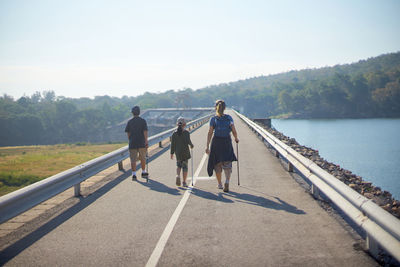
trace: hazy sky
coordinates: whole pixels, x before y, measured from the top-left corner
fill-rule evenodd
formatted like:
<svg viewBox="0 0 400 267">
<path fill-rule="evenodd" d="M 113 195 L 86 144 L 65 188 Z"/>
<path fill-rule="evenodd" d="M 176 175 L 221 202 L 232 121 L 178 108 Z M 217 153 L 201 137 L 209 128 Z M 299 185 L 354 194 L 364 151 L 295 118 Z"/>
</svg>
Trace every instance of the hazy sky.
<svg viewBox="0 0 400 267">
<path fill-rule="evenodd" d="M 24 94 L 30 96 L 36 91 L 53 90 L 57 96 L 78 97 L 102 95 L 119 96 L 136 96 L 146 91 L 157 92 L 188 87 L 196 89 L 209 85 L 297 69 L 310 68 L 354 62 L 387 53 L 400 51 L 400 0 L 308 0 L 279 1 L 255 0 L 199 0 L 165 1 L 35 0 L 0 0 L 0 95 L 7 94 L 18 98 Z"/>
</svg>

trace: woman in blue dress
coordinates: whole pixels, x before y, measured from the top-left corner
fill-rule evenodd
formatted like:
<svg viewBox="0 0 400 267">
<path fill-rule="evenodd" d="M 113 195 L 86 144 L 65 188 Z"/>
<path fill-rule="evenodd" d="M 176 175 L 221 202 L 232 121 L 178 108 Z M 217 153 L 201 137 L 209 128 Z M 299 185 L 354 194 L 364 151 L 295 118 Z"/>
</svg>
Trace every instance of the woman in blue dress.
<svg viewBox="0 0 400 267">
<path fill-rule="evenodd" d="M 212 176 L 214 170 L 215 171 L 219 189 L 223 189 L 224 192 L 229 192 L 229 183 L 232 171 L 232 162 L 237 160 L 233 149 L 231 137 L 231 131 L 237 144 L 239 141 L 232 117 L 230 115 L 224 114 L 224 111 L 226 106 L 224 100 L 217 100 L 215 105 L 216 115 L 210 119 L 210 125 L 207 140 L 206 152 L 209 156 L 207 171 L 209 176 Z M 223 188 L 222 184 L 222 170 L 224 170 L 226 180 Z M 210 141 L 211 143 L 211 149 L 210 146 Z"/>
</svg>

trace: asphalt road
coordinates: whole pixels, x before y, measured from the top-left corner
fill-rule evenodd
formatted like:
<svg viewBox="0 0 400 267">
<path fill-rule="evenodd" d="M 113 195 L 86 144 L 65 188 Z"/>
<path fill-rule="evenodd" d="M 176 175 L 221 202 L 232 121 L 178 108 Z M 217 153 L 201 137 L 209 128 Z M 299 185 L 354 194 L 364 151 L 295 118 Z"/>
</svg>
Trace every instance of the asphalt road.
<svg viewBox="0 0 400 267">
<path fill-rule="evenodd" d="M 191 135 L 194 146 L 194 171 L 198 177 L 192 190 L 175 186 L 175 160 L 171 160 L 168 150 L 149 164 L 150 179 L 149 183 L 140 178 L 138 182 L 131 181 L 129 173 L 122 175 L 113 182 L 89 196 L 45 225 L 36 230 L 34 234 L 13 246 L 4 257 L 5 266 L 146 266 L 264 266 L 377 266 L 376 262 L 356 246 L 356 241 L 339 222 L 327 212 L 284 170 L 279 162 L 244 124 L 232 114 L 239 134 L 240 170 L 241 186 L 237 185 L 236 163 L 234 163 L 230 192 L 225 193 L 218 189 L 216 180 L 207 178 L 206 170 L 207 160 L 204 156 L 208 126 L 203 126 Z"/>
</svg>

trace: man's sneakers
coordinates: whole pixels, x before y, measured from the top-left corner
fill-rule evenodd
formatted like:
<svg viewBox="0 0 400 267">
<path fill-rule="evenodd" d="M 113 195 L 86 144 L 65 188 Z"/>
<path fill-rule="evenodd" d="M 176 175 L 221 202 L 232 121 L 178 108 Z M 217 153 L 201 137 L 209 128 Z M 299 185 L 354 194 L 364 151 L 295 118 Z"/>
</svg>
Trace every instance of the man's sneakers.
<svg viewBox="0 0 400 267">
<path fill-rule="evenodd" d="M 223 188 L 222 184 L 218 184 L 218 189 L 223 189 Z"/>
<path fill-rule="evenodd" d="M 224 191 L 225 192 L 229 192 L 229 183 L 225 183 L 224 186 L 223 192 Z"/>
<path fill-rule="evenodd" d="M 182 186 L 184 187 L 188 187 L 187 183 L 184 181 L 183 180 Z"/>
<path fill-rule="evenodd" d="M 150 175 L 146 172 L 142 172 L 141 177 L 144 178 L 148 178 L 149 176 Z M 137 177 L 136 174 L 133 174 L 132 177 L 132 181 L 137 181 Z"/>
</svg>

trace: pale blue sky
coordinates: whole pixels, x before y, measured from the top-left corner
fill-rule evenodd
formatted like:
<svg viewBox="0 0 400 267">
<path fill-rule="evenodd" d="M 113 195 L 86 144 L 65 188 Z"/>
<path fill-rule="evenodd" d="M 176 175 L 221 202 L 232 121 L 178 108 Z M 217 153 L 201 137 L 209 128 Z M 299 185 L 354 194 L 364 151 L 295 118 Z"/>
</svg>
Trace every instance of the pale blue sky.
<svg viewBox="0 0 400 267">
<path fill-rule="evenodd" d="M 29 96 L 36 91 L 53 90 L 58 96 L 79 97 L 101 95 L 120 96 L 124 95 L 135 96 L 146 92 L 159 92 L 187 87 L 197 89 L 209 85 L 297 69 L 321 67 L 354 62 L 387 53 L 400 51 L 400 0 L 346 0 L 270 1 L 264 0 L 160 1 L 40 0 L 0 0 L 0 94 L 8 94 L 17 98 L 25 94 Z"/>
</svg>

